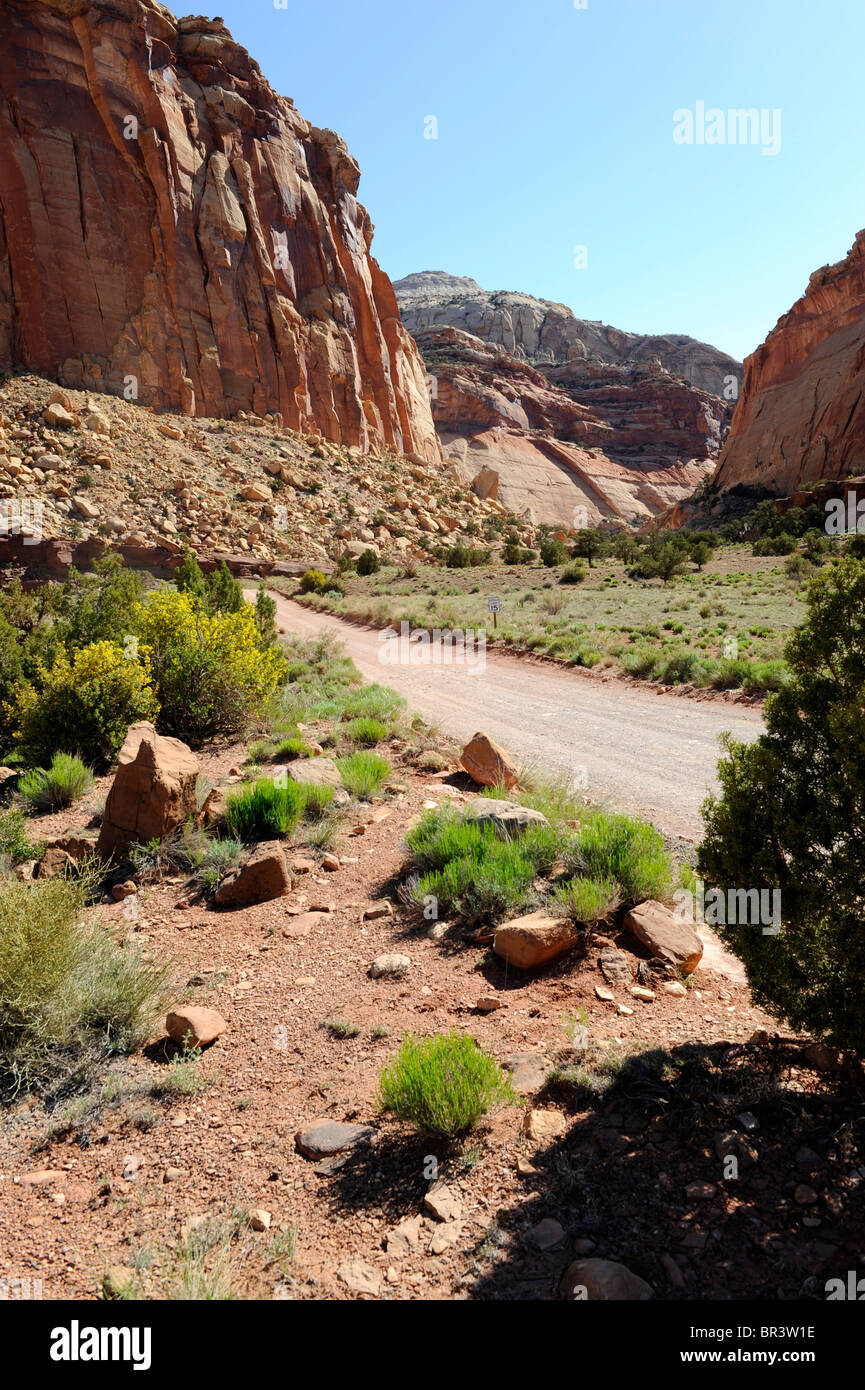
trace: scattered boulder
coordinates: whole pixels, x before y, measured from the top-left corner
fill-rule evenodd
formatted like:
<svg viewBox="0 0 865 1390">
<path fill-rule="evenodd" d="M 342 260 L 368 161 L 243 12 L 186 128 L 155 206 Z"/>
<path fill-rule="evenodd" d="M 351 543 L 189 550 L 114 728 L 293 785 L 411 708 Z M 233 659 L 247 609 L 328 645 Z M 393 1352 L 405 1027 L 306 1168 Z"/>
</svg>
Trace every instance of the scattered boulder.
<svg viewBox="0 0 865 1390">
<path fill-rule="evenodd" d="M 461 1204 L 444 1182 L 438 1180 L 432 1184 L 424 1198 L 423 1206 L 437 1221 L 444 1222 L 456 1221 L 460 1218 L 462 1210 Z"/>
<path fill-rule="evenodd" d="M 183 1045 L 187 1041 L 191 1047 L 203 1047 L 212 1042 L 226 1031 L 228 1025 L 219 1012 L 211 1008 L 182 1005 L 168 1013 L 165 1023 L 166 1031 L 171 1039 L 179 1045 Z"/>
<path fill-rule="evenodd" d="M 259 844 L 243 864 L 223 879 L 214 895 L 214 902 L 220 906 L 242 907 L 279 898 L 290 890 L 292 883 L 282 846 L 277 840 Z"/>
<path fill-rule="evenodd" d="M 48 405 L 43 413 L 43 422 L 51 428 L 62 428 L 67 429 L 73 427 L 75 420 L 69 409 L 58 401 Z"/>
<path fill-rule="evenodd" d="M 552 1249 L 561 1244 L 564 1239 L 565 1233 L 561 1223 L 551 1218 L 545 1218 L 529 1230 L 529 1238 L 534 1246 L 542 1252 Z"/>
<path fill-rule="evenodd" d="M 656 901 L 650 900 L 635 907 L 625 916 L 624 925 L 650 950 L 653 957 L 657 957 L 673 965 L 684 974 L 689 975 L 697 968 L 703 953 L 703 945 L 693 927 L 677 918 L 671 909 Z"/>
<path fill-rule="evenodd" d="M 475 495 L 482 499 L 498 500 L 499 474 L 496 470 L 484 466 L 474 478 L 471 484 L 471 488 Z"/>
<path fill-rule="evenodd" d="M 350 1149 L 367 1142 L 372 1138 L 374 1131 L 371 1127 L 322 1119 L 313 1122 L 295 1135 L 295 1143 L 298 1150 L 303 1156 L 312 1159 L 318 1159 Z"/>
<path fill-rule="evenodd" d="M 561 1287 L 565 1298 L 601 1301 L 647 1301 L 654 1297 L 654 1288 L 622 1264 L 610 1260 L 591 1258 L 570 1264 L 563 1277 Z"/>
<path fill-rule="evenodd" d="M 504 786 L 508 791 L 518 782 L 518 771 L 502 748 L 482 732 L 477 732 L 463 749 L 460 758 L 460 764 L 473 780 L 481 786 Z"/>
<path fill-rule="evenodd" d="M 370 903 L 363 913 L 363 920 L 375 920 L 393 915 L 393 908 L 391 903 L 386 899 L 380 899 Z"/>
<path fill-rule="evenodd" d="M 386 953 L 376 957 L 369 970 L 370 976 L 375 979 L 385 976 L 395 978 L 403 978 L 411 967 L 411 961 L 409 957 L 401 954 L 393 953 Z"/>
<path fill-rule="evenodd" d="M 321 757 L 298 759 L 288 764 L 286 768 L 289 777 L 296 782 L 330 786 L 337 788 L 342 786 L 341 778 L 334 759 L 322 756 Z"/>
<path fill-rule="evenodd" d="M 552 916 L 540 910 L 505 923 L 496 929 L 493 941 L 494 952 L 511 964 L 525 970 L 535 969 L 571 949 L 579 939 L 578 931 L 570 920 Z"/>
<path fill-rule="evenodd" d="M 482 825 L 492 824 L 502 831 L 513 836 L 536 824 L 548 824 L 548 820 L 541 812 L 506 801 L 483 797 L 479 797 L 465 809 L 464 820 L 472 820 Z"/>
<path fill-rule="evenodd" d="M 130 727 L 120 751 L 117 770 L 107 799 L 96 850 L 101 857 L 107 858 L 116 852 L 126 850 L 132 843 L 160 839 L 197 813 L 196 781 L 200 768 L 199 760 L 181 740 L 160 736 L 150 722 L 142 721 Z"/>
</svg>

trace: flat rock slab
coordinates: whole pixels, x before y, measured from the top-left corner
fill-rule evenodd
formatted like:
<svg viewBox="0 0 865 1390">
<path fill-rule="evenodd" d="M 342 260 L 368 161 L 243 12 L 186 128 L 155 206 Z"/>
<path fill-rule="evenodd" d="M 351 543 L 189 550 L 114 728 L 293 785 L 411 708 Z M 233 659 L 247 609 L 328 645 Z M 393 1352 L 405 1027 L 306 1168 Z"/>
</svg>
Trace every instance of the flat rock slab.
<svg viewBox="0 0 865 1390">
<path fill-rule="evenodd" d="M 614 947 L 604 947 L 600 953 L 598 962 L 600 970 L 609 985 L 624 985 L 631 987 L 633 979 L 628 956 L 623 952 Z"/>
<path fill-rule="evenodd" d="M 320 911 L 308 911 L 295 915 L 288 926 L 283 929 L 283 935 L 292 938 L 301 938 L 309 935 L 312 929 L 318 926 L 320 922 L 328 920 L 328 914 Z"/>
<path fill-rule="evenodd" d="M 548 820 L 541 812 L 506 801 L 487 797 L 478 797 L 475 801 L 471 802 L 463 814 L 466 821 L 470 820 L 482 825 L 490 824 L 510 835 L 515 835 L 535 824 L 548 824 Z"/>
<path fill-rule="evenodd" d="M 335 762 L 332 758 L 322 756 L 314 758 L 296 760 L 287 765 L 288 774 L 295 782 L 327 786 L 337 788 L 342 786 L 340 774 Z"/>
<path fill-rule="evenodd" d="M 298 1131 L 295 1137 L 296 1147 L 306 1158 L 321 1159 L 354 1147 L 371 1139 L 375 1131 L 370 1127 L 329 1120 L 314 1121 L 306 1129 Z"/>
<path fill-rule="evenodd" d="M 658 901 L 650 900 L 637 906 L 627 913 L 624 920 L 624 926 L 647 947 L 653 956 L 669 963 L 686 975 L 693 973 L 699 964 L 703 953 L 703 945 L 692 925 L 679 919 L 671 910 Z"/>
<path fill-rule="evenodd" d="M 550 1068 L 550 1060 L 546 1055 L 538 1052 L 512 1054 L 502 1060 L 502 1065 L 510 1074 L 510 1083 L 513 1090 L 520 1095 L 532 1094 L 542 1088 L 546 1081 Z"/>
</svg>

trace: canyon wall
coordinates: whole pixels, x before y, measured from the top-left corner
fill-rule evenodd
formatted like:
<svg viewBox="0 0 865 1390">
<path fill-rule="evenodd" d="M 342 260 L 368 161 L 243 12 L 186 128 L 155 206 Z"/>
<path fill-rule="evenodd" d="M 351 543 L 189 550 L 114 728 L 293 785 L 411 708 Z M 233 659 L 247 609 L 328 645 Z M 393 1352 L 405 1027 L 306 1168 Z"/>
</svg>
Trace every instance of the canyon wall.
<svg viewBox="0 0 865 1390">
<path fill-rule="evenodd" d="M 360 170 L 338 134 L 313 127 L 264 78 L 257 64 L 216 19 L 176 18 L 156 0 L 2 0 L 0 36 L 0 368 L 24 367 L 74 387 L 123 395 L 154 407 L 210 416 L 279 413 L 286 426 L 366 449 L 388 446 L 435 461 L 440 458 L 420 357 L 401 321 L 392 286 L 370 254 L 373 225 L 356 197 Z"/>
</svg>

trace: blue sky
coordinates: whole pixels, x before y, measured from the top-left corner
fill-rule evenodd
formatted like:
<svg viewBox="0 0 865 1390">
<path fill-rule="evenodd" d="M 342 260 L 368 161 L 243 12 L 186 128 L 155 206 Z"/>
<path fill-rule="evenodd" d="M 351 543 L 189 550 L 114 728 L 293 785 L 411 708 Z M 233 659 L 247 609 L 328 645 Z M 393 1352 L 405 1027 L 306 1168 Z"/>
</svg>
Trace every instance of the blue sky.
<svg viewBox="0 0 865 1390">
<path fill-rule="evenodd" d="M 568 304 L 579 315 L 633 331 L 688 333 L 740 357 L 754 349 L 805 288 L 811 271 L 844 256 L 865 219 L 865 104 L 862 100 L 865 4 L 858 0 L 588 0 L 584 10 L 569 0 L 312 0 L 290 0 L 279 10 L 272 0 L 221 0 L 221 14 L 235 36 L 256 57 L 269 80 L 314 124 L 337 129 L 362 167 L 360 194 L 376 226 L 373 253 L 394 280 L 414 270 L 437 269 L 474 277 L 484 288 L 519 290 Z M 710 108 L 780 111 L 780 151 L 766 156 L 758 144 L 674 143 L 674 111 L 696 111 L 698 101 Z M 423 138 L 428 116 L 438 120 L 438 139 Z M 575 269 L 575 247 L 587 247 L 587 268 Z"/>
</svg>

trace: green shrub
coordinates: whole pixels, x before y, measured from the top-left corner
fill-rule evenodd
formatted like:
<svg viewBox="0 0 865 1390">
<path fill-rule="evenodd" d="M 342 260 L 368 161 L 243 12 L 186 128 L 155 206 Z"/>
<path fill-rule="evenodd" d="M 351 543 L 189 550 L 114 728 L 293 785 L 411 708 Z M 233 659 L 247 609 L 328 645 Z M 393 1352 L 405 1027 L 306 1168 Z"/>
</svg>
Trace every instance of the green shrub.
<svg viewBox="0 0 865 1390">
<path fill-rule="evenodd" d="M 575 561 L 565 567 L 560 577 L 559 582 L 565 585 L 572 585 L 580 583 L 585 579 L 587 571 L 585 566 L 580 561 Z"/>
<path fill-rule="evenodd" d="M 539 553 L 541 561 L 545 567 L 552 568 L 565 564 L 568 558 L 566 548 L 561 540 L 549 537 L 540 542 Z"/>
<path fill-rule="evenodd" d="M 430 897 L 436 898 L 440 916 L 457 916 L 469 925 L 495 922 L 516 915 L 532 901 L 532 883 L 537 875 L 548 873 L 559 852 L 558 834 L 552 826 L 534 825 L 514 839 L 494 825 L 459 820 L 453 812 L 429 811 L 407 835 L 407 845 L 421 872 L 412 889 L 413 897 L 421 905 Z"/>
<path fill-rule="evenodd" d="M 357 564 L 357 574 L 363 576 L 367 576 L 377 572 L 380 568 L 380 562 L 379 557 L 375 551 L 367 549 L 358 557 Z"/>
<path fill-rule="evenodd" d="M 245 847 L 239 839 L 224 838 L 210 841 L 206 849 L 195 866 L 197 881 L 206 893 L 213 894 L 225 876 L 240 865 L 245 853 Z"/>
<path fill-rule="evenodd" d="M 275 760 L 291 761 L 301 757 L 311 756 L 311 751 L 309 747 L 301 737 L 289 738 L 280 740 L 272 750 L 271 757 Z"/>
<path fill-rule="evenodd" d="M 16 806 L 0 807 L 0 872 L 5 859 L 12 866 L 38 858 L 38 848 L 29 839 L 26 822 L 23 812 Z"/>
<path fill-rule="evenodd" d="M 474 1038 L 454 1032 L 422 1040 L 410 1034 L 404 1039 L 396 1055 L 380 1075 L 378 1104 L 381 1112 L 394 1114 L 397 1119 L 412 1124 L 424 1134 L 452 1139 L 474 1128 L 484 1115 L 500 1105 L 517 1103 L 510 1084 L 495 1059 L 481 1049 Z"/>
<path fill-rule="evenodd" d="M 100 641 L 72 652 L 58 651 L 51 669 L 41 668 L 33 683 L 16 685 L 13 700 L 6 712 L 16 741 L 30 761 L 49 763 L 57 750 L 67 744 L 73 731 L 78 754 L 89 763 L 105 766 L 115 759 L 130 724 L 143 719 L 155 719 L 160 706 L 152 685 L 148 653 L 142 650 L 135 659 L 110 641 Z"/>
<path fill-rule="evenodd" d="M 566 861 L 572 874 L 601 882 L 611 880 L 618 885 L 623 902 L 632 905 L 648 899 L 663 900 L 669 896 L 672 885 L 672 866 L 660 833 L 648 823 L 625 815 L 595 811 L 589 815 L 566 850 Z"/>
<path fill-rule="evenodd" d="M 160 725 L 166 731 L 196 745 L 213 736 L 240 732 L 274 694 L 287 675 L 287 665 L 282 653 L 271 647 L 262 648 L 253 607 L 244 602 L 238 610 L 208 612 L 193 596 L 165 588 L 151 594 L 133 610 L 132 619 L 147 652 L 161 706 Z"/>
<path fill-rule="evenodd" d="M 390 775 L 391 769 L 389 763 L 379 755 L 366 751 L 360 751 L 335 760 L 344 786 L 352 795 L 367 801 L 382 788 Z"/>
<path fill-rule="evenodd" d="M 767 698 L 764 714 L 766 730 L 752 745 L 726 738 L 719 768 L 720 794 L 709 796 L 703 808 L 706 835 L 698 851 L 698 868 L 708 887 L 726 891 L 735 886 L 781 893 L 780 932 L 767 934 L 751 923 L 718 924 L 719 934 L 744 963 L 755 1000 L 794 1027 L 823 1037 L 830 1045 L 865 1052 L 862 1015 L 865 980 L 862 921 L 862 845 L 865 834 L 865 756 L 862 709 L 865 686 L 865 562 L 848 555 L 822 569 L 808 587 L 806 618 L 787 642 L 784 654 L 790 675 L 788 683 Z"/>
<path fill-rule="evenodd" d="M 226 805 L 225 824 L 230 836 L 246 843 L 285 837 L 293 831 L 305 809 L 306 797 L 301 785 L 289 779 L 282 785 L 269 778 L 261 778 L 229 794 Z"/>
<path fill-rule="evenodd" d="M 172 1000 L 171 964 L 145 960 L 136 948 L 116 945 L 113 936 L 83 915 L 89 880 L 61 876 L 24 883 L 7 879 L 0 887 L 0 1084 L 8 1092 L 77 1072 L 89 1056 L 132 1049 L 146 1039 Z"/>
<path fill-rule="evenodd" d="M 578 922 L 591 926 L 608 917 L 619 905 L 621 898 L 617 883 L 611 877 L 600 880 L 582 877 L 577 877 L 555 886 L 550 895 L 551 901 L 556 910 Z"/>
<path fill-rule="evenodd" d="M 302 574 L 299 584 L 300 593 L 324 593 L 331 581 L 322 571 L 311 569 Z"/>
<path fill-rule="evenodd" d="M 781 533 L 777 535 L 763 537 L 755 542 L 752 548 L 753 555 L 762 557 L 773 556 L 789 556 L 797 549 L 795 538 L 787 533 Z"/>
<path fill-rule="evenodd" d="M 48 769 L 36 768 L 22 775 L 17 788 L 31 812 L 45 812 L 69 805 L 91 790 L 93 785 L 93 776 L 89 768 L 77 757 L 58 752 L 54 757 Z"/>
<path fill-rule="evenodd" d="M 385 724 L 378 720 L 367 717 L 360 717 L 340 726 L 339 733 L 353 743 L 366 747 L 371 747 L 388 737 L 389 731 Z"/>
</svg>

